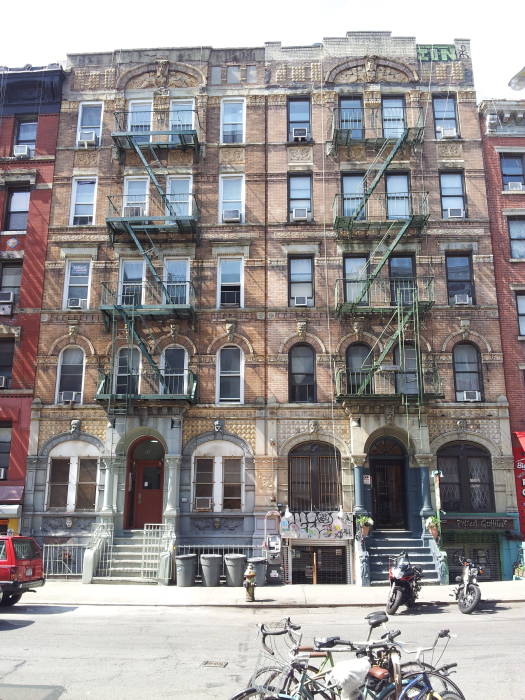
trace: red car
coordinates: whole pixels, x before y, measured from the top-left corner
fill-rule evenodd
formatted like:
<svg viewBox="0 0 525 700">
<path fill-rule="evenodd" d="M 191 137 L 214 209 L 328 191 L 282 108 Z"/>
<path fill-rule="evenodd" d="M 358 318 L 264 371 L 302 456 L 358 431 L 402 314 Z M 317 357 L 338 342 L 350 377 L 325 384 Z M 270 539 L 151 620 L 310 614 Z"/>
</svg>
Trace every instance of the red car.
<svg viewBox="0 0 525 700">
<path fill-rule="evenodd" d="M 12 606 L 20 600 L 22 594 L 37 587 L 43 586 L 45 582 L 44 575 L 42 551 L 34 539 L 30 537 L 18 536 L 8 536 L 0 535 L 0 606 Z"/>
</svg>

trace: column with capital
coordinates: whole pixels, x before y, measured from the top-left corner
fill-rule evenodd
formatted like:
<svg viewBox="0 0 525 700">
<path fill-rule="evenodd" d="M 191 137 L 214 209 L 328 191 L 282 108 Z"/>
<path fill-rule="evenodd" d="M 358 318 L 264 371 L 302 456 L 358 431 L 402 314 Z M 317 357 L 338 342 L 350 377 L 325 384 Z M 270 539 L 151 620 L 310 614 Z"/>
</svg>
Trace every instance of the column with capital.
<svg viewBox="0 0 525 700">
<path fill-rule="evenodd" d="M 363 471 L 367 457 L 367 454 L 355 454 L 351 456 L 354 472 L 354 514 L 366 514 L 367 512 L 364 503 L 363 480 Z"/>
<path fill-rule="evenodd" d="M 116 464 L 117 458 L 109 456 L 105 456 L 100 459 L 101 469 L 104 469 L 104 479 L 103 502 L 101 512 L 102 520 L 113 521 L 114 510 L 113 505 L 114 483 L 117 466 Z"/>
<path fill-rule="evenodd" d="M 425 518 L 432 514 L 433 510 L 431 498 L 430 483 L 429 472 L 434 466 L 435 460 L 433 454 L 416 454 L 414 457 L 415 462 L 419 468 L 420 472 L 420 490 L 422 505 L 420 512 L 421 517 Z"/>
<path fill-rule="evenodd" d="M 178 513 L 179 487 L 181 455 L 166 455 L 164 460 L 165 468 L 165 473 L 167 481 L 166 490 L 166 505 L 164 511 L 164 521 L 173 525 L 174 530 Z"/>
</svg>

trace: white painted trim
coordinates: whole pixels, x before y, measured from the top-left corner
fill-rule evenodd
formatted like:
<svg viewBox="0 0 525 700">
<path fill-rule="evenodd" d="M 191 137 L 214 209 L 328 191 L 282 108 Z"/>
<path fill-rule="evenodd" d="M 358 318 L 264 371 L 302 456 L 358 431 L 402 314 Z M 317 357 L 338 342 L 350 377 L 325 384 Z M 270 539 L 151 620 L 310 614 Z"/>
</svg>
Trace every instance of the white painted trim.
<svg viewBox="0 0 525 700">
<path fill-rule="evenodd" d="M 236 260 L 240 260 L 240 304 L 239 308 L 244 308 L 244 258 L 237 255 L 232 257 L 226 256 L 217 257 L 217 284 L 216 307 L 217 309 L 221 309 L 221 293 L 222 279 L 221 264 L 222 260 L 230 262 Z"/>
<path fill-rule="evenodd" d="M 217 350 L 216 359 L 216 404 L 224 406 L 229 405 L 239 405 L 244 404 L 244 390 L 245 364 L 244 353 L 241 347 L 234 343 L 227 343 Z M 240 366 L 239 370 L 240 380 L 240 396 L 239 401 L 225 401 L 220 399 L 220 388 L 221 364 L 220 360 L 221 356 L 221 351 L 226 348 L 237 348 L 240 353 Z"/>
<path fill-rule="evenodd" d="M 127 200 L 129 195 L 129 183 L 132 181 L 145 181 L 146 184 L 145 189 L 144 197 L 145 215 L 147 215 L 149 210 L 149 202 L 150 178 L 147 176 L 132 176 L 127 176 L 124 178 L 123 195 L 122 207 L 122 211 L 121 215 L 124 216 L 124 206 L 133 206 L 133 202 L 128 204 Z M 137 204 L 140 205 L 140 202 Z"/>
<path fill-rule="evenodd" d="M 240 223 L 245 223 L 245 177 L 244 173 L 237 173 L 235 174 L 221 174 L 219 177 L 219 200 L 218 223 L 223 225 L 223 217 L 222 215 L 224 207 L 223 194 L 223 184 L 226 179 L 240 179 L 240 194 L 241 210 Z"/>
<path fill-rule="evenodd" d="M 231 443 L 226 440 L 221 440 L 205 443 L 197 447 L 192 456 L 191 465 L 191 512 L 194 512 L 195 490 L 196 460 L 200 458 L 213 459 L 213 512 L 217 512 L 236 513 L 245 511 L 246 472 L 245 457 L 240 447 Z M 241 462 L 241 510 L 223 510 L 223 489 L 224 481 L 223 460 L 226 458 L 239 458 Z M 228 454 L 220 454 L 225 452 Z"/>
<path fill-rule="evenodd" d="M 182 103 L 191 104 L 191 123 L 192 129 L 195 129 L 195 102 L 194 98 L 190 97 L 179 97 L 170 99 L 170 108 L 169 106 L 170 114 L 170 120 L 172 113 L 177 111 L 176 107 L 175 107 L 177 103 Z"/>
<path fill-rule="evenodd" d="M 245 143 L 246 139 L 246 102 L 245 98 L 238 96 L 236 97 L 233 96 L 229 97 L 225 97 L 221 99 L 220 116 L 220 126 L 219 143 L 224 145 L 223 136 L 223 111 L 224 113 L 223 105 L 226 103 L 242 103 L 242 108 L 243 112 L 242 119 L 242 139 L 240 143 L 234 144 L 226 144 L 227 145 L 240 145 Z"/>
<path fill-rule="evenodd" d="M 70 207 L 70 211 L 69 226 L 96 226 L 96 206 L 98 186 L 98 179 L 96 175 L 92 176 L 86 176 L 76 177 L 73 180 Z M 73 224 L 78 183 L 81 181 L 92 181 L 93 179 L 95 184 L 94 188 L 92 206 L 92 220 L 91 224 Z"/>
<path fill-rule="evenodd" d="M 192 174 L 185 175 L 181 174 L 179 175 L 172 175 L 166 178 L 166 193 L 168 197 L 173 194 L 171 191 L 171 182 L 179 180 L 184 180 L 189 182 L 188 193 L 188 216 L 192 216 L 193 204 L 193 200 L 192 196 L 193 192 L 193 178 Z M 166 215 L 169 216 L 169 211 L 166 206 Z"/>
<path fill-rule="evenodd" d="M 81 101 L 79 104 L 79 108 L 78 112 L 77 123 L 76 139 L 75 144 L 77 148 L 80 140 L 81 122 L 81 117 L 84 105 L 93 106 L 100 105 L 101 107 L 98 142 L 97 148 L 101 146 L 102 136 L 102 129 L 104 113 L 104 101 Z"/>
<path fill-rule="evenodd" d="M 89 309 L 90 303 L 90 297 L 92 277 L 92 271 L 93 267 L 91 263 L 91 256 L 88 260 L 84 259 L 67 258 L 66 265 L 66 269 L 64 278 L 64 282 L 62 306 L 64 310 L 68 309 L 67 303 L 68 299 L 68 290 L 70 282 L 70 276 L 71 266 L 76 263 L 83 263 L 87 262 L 89 267 L 88 272 L 87 291 L 86 306 L 86 310 Z"/>
<path fill-rule="evenodd" d="M 61 379 L 63 356 L 66 351 L 72 349 L 79 349 L 82 353 L 83 360 L 82 363 L 82 375 L 80 392 L 81 396 L 79 404 L 80 406 L 83 402 L 83 395 L 85 378 L 86 358 L 85 352 L 81 346 L 72 344 L 62 349 L 59 355 L 57 366 L 56 378 L 55 393 L 55 404 L 58 404 L 60 379 Z"/>
<path fill-rule="evenodd" d="M 184 373 L 184 378 L 183 393 L 186 394 L 188 387 L 188 373 L 189 359 L 187 350 L 183 346 L 179 344 L 173 343 L 163 349 L 160 359 L 160 369 L 162 372 L 165 368 L 165 354 L 167 350 L 172 349 L 179 349 L 183 351 L 184 355 L 184 365 L 183 369 Z"/>
</svg>

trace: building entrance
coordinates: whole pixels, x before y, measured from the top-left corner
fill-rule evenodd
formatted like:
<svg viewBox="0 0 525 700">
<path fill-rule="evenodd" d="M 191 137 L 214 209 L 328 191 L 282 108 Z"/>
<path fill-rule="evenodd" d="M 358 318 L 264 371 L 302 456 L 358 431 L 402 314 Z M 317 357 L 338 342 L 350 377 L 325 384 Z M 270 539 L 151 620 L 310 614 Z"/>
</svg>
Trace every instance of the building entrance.
<svg viewBox="0 0 525 700">
<path fill-rule="evenodd" d="M 127 516 L 126 520 L 128 528 L 135 529 L 142 529 L 146 523 L 162 523 L 163 494 L 164 450 L 159 441 L 152 439 L 145 439 L 130 448 L 128 469 Z"/>
<path fill-rule="evenodd" d="M 346 546 L 315 546 L 294 546 L 292 550 L 292 584 L 338 584 L 347 583 L 346 560 Z"/>
<path fill-rule="evenodd" d="M 375 527 L 379 529 L 406 529 L 405 472 L 405 465 L 404 448 L 399 442 L 390 438 L 383 438 L 373 444 L 369 454 L 372 494 L 372 515 L 375 522 Z"/>
</svg>

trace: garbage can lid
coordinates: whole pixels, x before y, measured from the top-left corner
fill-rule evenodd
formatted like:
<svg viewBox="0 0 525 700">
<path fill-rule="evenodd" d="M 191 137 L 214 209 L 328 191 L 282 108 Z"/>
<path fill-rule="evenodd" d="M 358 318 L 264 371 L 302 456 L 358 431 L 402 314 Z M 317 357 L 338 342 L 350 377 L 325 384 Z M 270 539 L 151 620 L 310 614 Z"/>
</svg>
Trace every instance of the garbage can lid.
<svg viewBox="0 0 525 700">
<path fill-rule="evenodd" d="M 186 554 L 176 555 L 176 560 L 182 560 L 189 559 L 193 559 L 197 557 L 197 554 L 193 553 L 191 554 Z"/>
<path fill-rule="evenodd" d="M 209 553 L 211 554 L 201 554 L 200 556 L 202 562 L 202 560 L 213 559 L 222 559 L 222 555 L 218 554 L 213 554 Z"/>
<path fill-rule="evenodd" d="M 248 558 L 248 562 L 251 563 L 257 564 L 258 563 L 266 563 L 266 559 L 263 557 L 251 557 L 253 558 Z"/>
<path fill-rule="evenodd" d="M 224 558 L 229 560 L 242 559 L 246 559 L 246 555 L 238 553 L 229 553 L 224 555 Z"/>
</svg>

